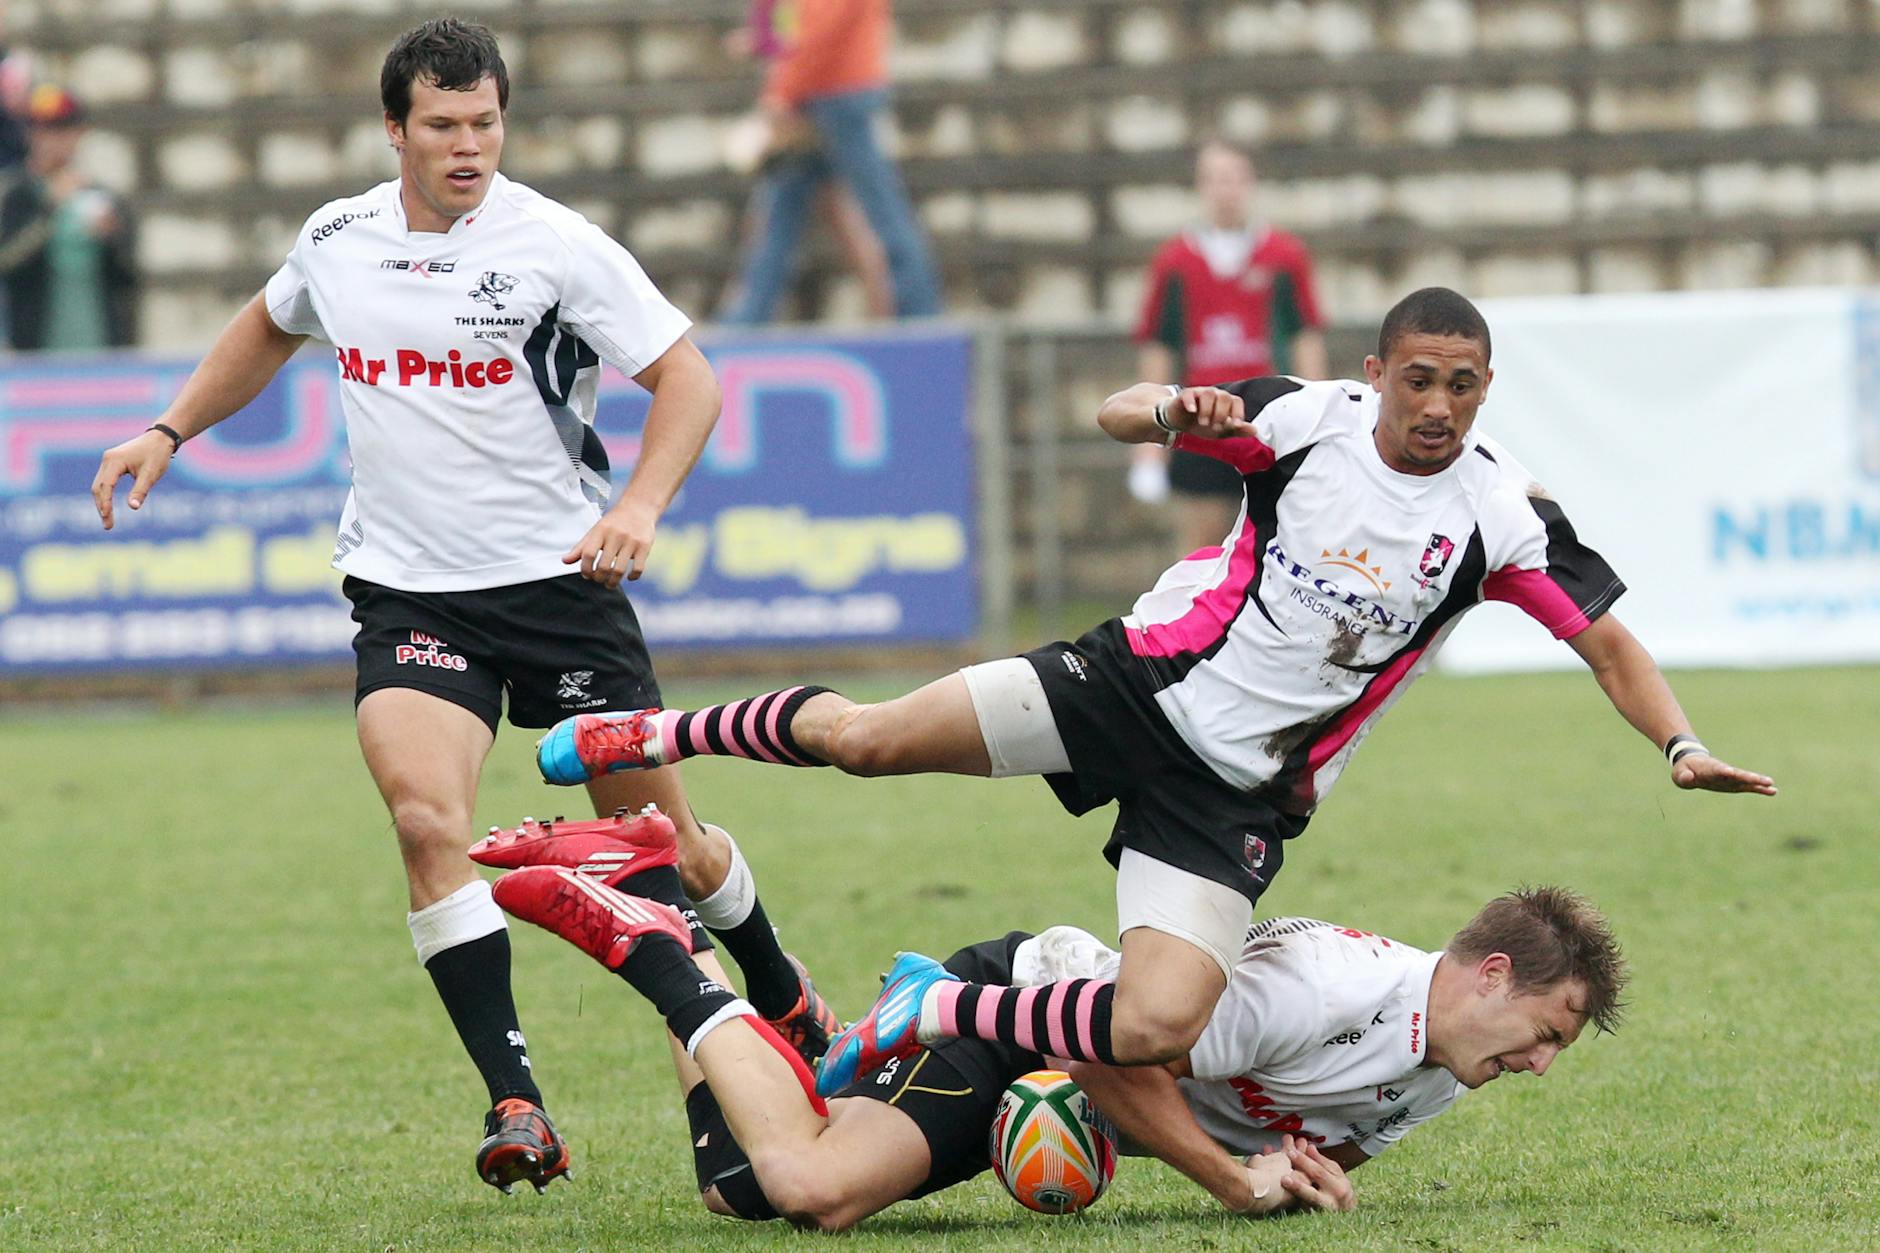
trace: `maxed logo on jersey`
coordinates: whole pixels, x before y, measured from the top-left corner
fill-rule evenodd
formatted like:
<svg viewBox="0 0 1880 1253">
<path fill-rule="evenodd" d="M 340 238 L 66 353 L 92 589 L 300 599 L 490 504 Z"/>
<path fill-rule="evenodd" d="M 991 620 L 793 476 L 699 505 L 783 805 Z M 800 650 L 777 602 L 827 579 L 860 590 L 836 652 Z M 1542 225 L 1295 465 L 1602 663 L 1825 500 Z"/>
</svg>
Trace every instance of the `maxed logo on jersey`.
<svg viewBox="0 0 1880 1253">
<path fill-rule="evenodd" d="M 465 361 L 461 352 L 452 348 L 442 360 L 431 359 L 418 350 L 398 349 L 393 356 L 395 385 L 466 388 L 477 389 L 510 383 L 515 377 L 515 364 L 505 358 Z M 377 387 L 387 371 L 389 362 L 382 358 L 365 357 L 357 348 L 338 348 L 336 352 L 343 382 L 352 382 Z"/>
<path fill-rule="evenodd" d="M 457 264 L 453 261 L 443 261 L 393 258 L 381 261 L 379 269 L 409 273 L 426 278 L 436 275 L 453 273 Z"/>
<path fill-rule="evenodd" d="M 1379 628 L 1391 634 L 1413 635 L 1421 620 L 1401 617 L 1375 601 L 1346 589 L 1326 574 L 1292 559 L 1275 540 L 1266 547 L 1266 556 L 1278 572 L 1299 585 L 1295 594 L 1304 599 L 1311 597 L 1352 610 L 1353 625 Z M 1368 549 L 1355 556 L 1341 549 L 1336 556 L 1325 550 L 1326 566 L 1350 569 L 1360 574 L 1381 593 L 1389 589 L 1390 582 L 1381 578 L 1382 568 L 1367 565 Z"/>
</svg>

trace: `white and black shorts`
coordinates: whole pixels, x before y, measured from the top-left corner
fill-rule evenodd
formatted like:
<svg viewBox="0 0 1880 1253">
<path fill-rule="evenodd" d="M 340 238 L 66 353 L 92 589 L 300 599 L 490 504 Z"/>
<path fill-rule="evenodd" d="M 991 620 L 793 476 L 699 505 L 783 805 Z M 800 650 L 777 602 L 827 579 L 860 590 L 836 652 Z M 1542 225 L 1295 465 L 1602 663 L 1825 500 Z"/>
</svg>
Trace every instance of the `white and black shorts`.
<svg viewBox="0 0 1880 1253">
<path fill-rule="evenodd" d="M 348 576 L 342 584 L 360 628 L 353 642 L 358 665 L 355 703 L 381 688 L 408 688 L 432 694 L 475 713 L 495 732 L 507 693 L 509 723 L 522 728 L 544 728 L 580 712 L 655 707 L 662 699 L 638 621 L 624 593 L 574 574 L 530 583 L 460 592 L 406 592 Z"/>
<path fill-rule="evenodd" d="M 1155 703 L 1153 683 L 1129 648 L 1120 621 L 1111 620 L 1073 642 L 1060 641 L 1012 658 L 963 670 L 992 762 L 993 777 L 1042 773 L 1066 809 L 1079 816 L 1115 800 L 1119 812 L 1104 855 L 1119 868 L 1119 906 L 1122 929 L 1144 924 L 1198 942 L 1229 970 L 1238 956 L 1252 907 L 1283 865 L 1285 842 L 1301 833 L 1308 821 L 1222 779 L 1180 739 Z M 1210 920 L 1184 934 L 1174 921 L 1200 907 Z M 1246 901 L 1243 908 L 1222 897 L 1208 886 L 1223 886 Z M 1127 848 L 1162 867 L 1130 863 L 1122 856 Z M 1134 882 L 1145 870 L 1156 875 L 1156 882 Z M 1187 874 L 1163 874 L 1164 867 Z"/>
</svg>

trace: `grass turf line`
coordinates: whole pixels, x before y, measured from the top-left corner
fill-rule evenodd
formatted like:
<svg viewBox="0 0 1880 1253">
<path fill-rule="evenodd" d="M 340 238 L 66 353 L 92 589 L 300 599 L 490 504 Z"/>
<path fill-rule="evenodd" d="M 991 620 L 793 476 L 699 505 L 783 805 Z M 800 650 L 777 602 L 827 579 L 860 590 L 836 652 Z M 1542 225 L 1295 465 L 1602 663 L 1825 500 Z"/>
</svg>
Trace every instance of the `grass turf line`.
<svg viewBox="0 0 1880 1253">
<path fill-rule="evenodd" d="M 517 926 L 518 997 L 539 1075 L 576 1155 L 577 1185 L 503 1199 L 471 1176 L 483 1094 L 410 950 L 395 847 L 341 707 L 269 712 L 39 716 L 0 722 L 7 865 L 0 883 L 0 1057 L 8 1062 L 11 1132 L 0 1140 L 0 1248 L 289 1249 L 743 1248 L 801 1239 L 779 1225 L 746 1226 L 707 1216 L 694 1200 L 686 1133 L 653 1016 L 621 983 L 551 936 Z M 1872 956 L 1880 947 L 1872 758 L 1880 669 L 1675 675 L 1705 742 L 1784 786 L 1778 800 L 1682 795 L 1583 674 L 1428 682 L 1385 721 L 1298 845 L 1262 912 L 1316 914 L 1435 947 L 1485 898 L 1520 882 L 1563 881 L 1593 896 L 1612 916 L 1636 968 L 1632 1018 L 1616 1038 L 1585 1038 L 1544 1078 L 1493 1083 L 1358 1173 L 1358 1213 L 1244 1227 L 1159 1164 L 1126 1161 L 1112 1194 L 1082 1219 L 1037 1219 L 1012 1204 L 989 1178 L 871 1219 L 854 1238 L 858 1246 L 1196 1247 L 1509 1248 L 1865 1248 L 1880 1244 L 1880 1068 L 1872 1038 Z M 875 780 L 714 760 L 686 767 L 695 804 L 741 838 L 773 918 L 841 1012 L 858 1013 L 896 947 L 944 953 L 1007 929 L 1073 922 L 1107 936 L 1114 922 L 1104 816 L 1070 820 L 1036 780 Z M 580 802 L 534 783 L 526 733 L 505 729 L 487 767 L 478 823 L 506 823 Z"/>
</svg>

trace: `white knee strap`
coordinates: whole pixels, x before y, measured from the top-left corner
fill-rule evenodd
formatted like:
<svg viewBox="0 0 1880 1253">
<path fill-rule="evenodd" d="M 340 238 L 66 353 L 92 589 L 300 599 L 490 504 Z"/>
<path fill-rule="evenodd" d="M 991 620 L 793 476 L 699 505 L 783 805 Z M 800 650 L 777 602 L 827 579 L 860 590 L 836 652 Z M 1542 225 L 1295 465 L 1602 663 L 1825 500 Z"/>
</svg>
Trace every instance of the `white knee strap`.
<svg viewBox="0 0 1880 1253">
<path fill-rule="evenodd" d="M 754 877 L 737 844 L 722 828 L 709 824 L 701 824 L 704 830 L 722 836 L 730 847 L 730 861 L 723 883 L 708 896 L 695 902 L 700 921 L 709 929 L 721 931 L 734 928 L 749 919 L 757 899 Z"/>
</svg>

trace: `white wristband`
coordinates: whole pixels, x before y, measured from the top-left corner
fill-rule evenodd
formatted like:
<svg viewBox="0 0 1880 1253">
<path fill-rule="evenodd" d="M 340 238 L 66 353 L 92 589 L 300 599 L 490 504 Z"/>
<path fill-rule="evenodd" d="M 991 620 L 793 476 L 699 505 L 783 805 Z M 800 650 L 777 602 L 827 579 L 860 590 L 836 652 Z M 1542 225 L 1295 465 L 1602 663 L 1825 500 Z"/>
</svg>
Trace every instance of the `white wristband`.
<svg viewBox="0 0 1880 1253">
<path fill-rule="evenodd" d="M 1169 401 L 1179 396 L 1180 387 L 1167 384 L 1169 395 L 1155 404 L 1152 410 L 1153 421 L 1166 435 L 1162 442 L 1164 448 L 1171 448 L 1181 433 L 1168 422 L 1166 412 Z"/>
</svg>

